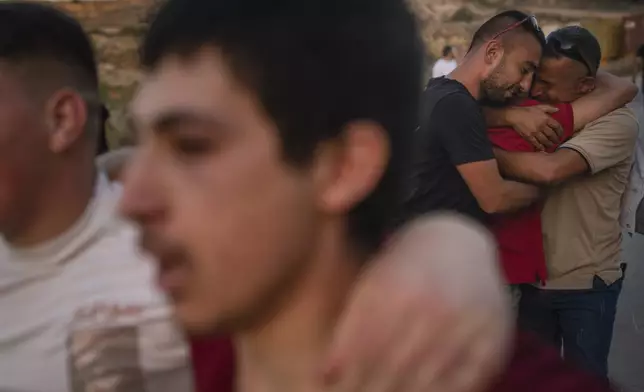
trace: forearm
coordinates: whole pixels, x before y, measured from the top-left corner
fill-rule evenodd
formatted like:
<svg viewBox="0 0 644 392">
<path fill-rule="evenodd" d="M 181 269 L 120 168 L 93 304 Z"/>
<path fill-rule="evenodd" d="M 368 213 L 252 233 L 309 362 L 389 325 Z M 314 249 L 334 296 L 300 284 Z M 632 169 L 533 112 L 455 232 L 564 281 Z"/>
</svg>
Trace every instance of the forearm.
<svg viewBox="0 0 644 392">
<path fill-rule="evenodd" d="M 519 152 L 510 152 L 499 149 L 495 149 L 495 154 L 501 173 L 506 177 L 542 186 L 554 185 L 564 181 L 572 175 L 562 165 L 558 165 L 550 154 L 538 152 L 533 153 Z"/>
<path fill-rule="evenodd" d="M 554 181 L 546 153 L 522 153 L 510 152 L 500 149 L 495 149 L 495 154 L 501 173 L 506 177 L 534 184 L 545 185 L 551 185 Z"/>
</svg>

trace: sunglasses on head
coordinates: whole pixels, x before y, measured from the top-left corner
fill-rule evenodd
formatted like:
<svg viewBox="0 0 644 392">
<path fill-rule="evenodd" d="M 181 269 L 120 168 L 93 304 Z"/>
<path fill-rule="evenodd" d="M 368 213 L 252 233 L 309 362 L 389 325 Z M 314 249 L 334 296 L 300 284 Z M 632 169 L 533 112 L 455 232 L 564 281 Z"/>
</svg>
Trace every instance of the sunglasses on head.
<svg viewBox="0 0 644 392">
<path fill-rule="evenodd" d="M 594 75 L 597 71 L 597 67 L 592 65 L 592 62 L 587 57 L 584 52 L 576 43 L 560 37 L 554 36 L 549 36 L 546 43 L 558 53 L 573 60 L 580 62 L 587 68 L 589 75 Z"/>
<path fill-rule="evenodd" d="M 494 40 L 498 38 L 502 35 L 513 30 L 522 25 L 529 22 L 531 28 L 541 43 L 545 43 L 545 36 L 543 32 L 538 23 L 537 19 L 534 15 L 530 15 L 521 20 L 518 21 L 509 26 L 505 29 L 493 36 L 491 40 Z"/>
</svg>

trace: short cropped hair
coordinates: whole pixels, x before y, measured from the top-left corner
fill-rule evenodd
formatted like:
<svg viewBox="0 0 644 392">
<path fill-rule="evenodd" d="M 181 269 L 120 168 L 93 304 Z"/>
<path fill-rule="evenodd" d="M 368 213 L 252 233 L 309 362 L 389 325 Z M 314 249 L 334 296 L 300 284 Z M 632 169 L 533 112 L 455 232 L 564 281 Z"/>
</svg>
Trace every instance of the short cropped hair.
<svg viewBox="0 0 644 392">
<path fill-rule="evenodd" d="M 34 86 L 41 80 L 47 80 L 57 83 L 63 83 L 85 94 L 92 94 L 95 101 L 99 100 L 99 86 L 96 61 L 92 45 L 89 38 L 79 23 L 72 17 L 52 7 L 37 3 L 13 1 L 9 2 L 0 2 L 0 61 L 4 62 L 28 73 L 31 66 L 42 66 L 46 69 L 37 68 L 40 74 L 27 74 L 25 78 L 34 79 Z M 90 113 L 100 126 L 100 112 L 102 108 L 99 102 L 94 105 L 88 105 Z"/>
<path fill-rule="evenodd" d="M 526 20 L 526 22 L 516 27 L 515 31 L 522 31 L 527 32 L 534 36 L 543 47 L 545 44 L 543 35 L 535 30 L 527 19 L 531 16 L 523 12 L 515 10 L 508 10 L 494 16 L 481 25 L 474 35 L 469 50 L 479 46 L 492 39 L 500 33 L 512 26 L 515 23 Z"/>
<path fill-rule="evenodd" d="M 413 17 L 402 0 L 169 0 L 160 9 L 150 26 L 141 49 L 143 67 L 153 70 L 167 55 L 188 56 L 210 45 L 221 50 L 236 79 L 254 93 L 278 128 L 283 157 L 288 164 L 304 167 L 313 160 L 315 148 L 323 141 L 340 137 L 345 127 L 354 120 L 371 120 L 383 126 L 389 138 L 392 153 L 387 170 L 376 189 L 349 214 L 348 222 L 351 240 L 363 250 L 374 251 L 380 244 L 402 202 L 403 163 L 417 120 L 421 88 L 423 49 Z"/>
<path fill-rule="evenodd" d="M 448 45 L 446 47 L 445 45 L 442 51 L 442 55 L 443 57 L 447 56 L 452 53 L 452 47 Z"/>
<path fill-rule="evenodd" d="M 551 32 L 547 39 L 547 44 L 543 54 L 543 58 L 555 58 L 568 57 L 587 66 L 592 76 L 594 76 L 599 68 L 601 62 L 602 56 L 601 46 L 595 36 L 588 30 L 580 26 L 567 26 Z M 566 55 L 560 48 L 562 42 L 574 46 L 575 55 Z"/>
<path fill-rule="evenodd" d="M 81 26 L 75 19 L 52 7 L 36 3 L 26 2 L 0 2 L 0 60 L 12 63 L 21 63 L 40 60 L 54 61 L 69 67 L 79 82 L 98 91 L 98 81 L 97 68 L 93 49 L 88 37 Z"/>
</svg>

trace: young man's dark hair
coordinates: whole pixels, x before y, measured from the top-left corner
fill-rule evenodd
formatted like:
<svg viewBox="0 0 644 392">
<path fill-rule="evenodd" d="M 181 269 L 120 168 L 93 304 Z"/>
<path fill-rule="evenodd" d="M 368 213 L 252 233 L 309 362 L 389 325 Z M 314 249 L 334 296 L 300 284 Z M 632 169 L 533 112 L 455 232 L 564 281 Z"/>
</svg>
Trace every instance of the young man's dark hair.
<svg viewBox="0 0 644 392">
<path fill-rule="evenodd" d="M 536 22 L 536 19 L 532 16 L 516 10 L 510 10 L 498 14 L 486 21 L 475 33 L 468 51 L 486 42 L 498 37 L 505 43 L 511 42 L 512 35 L 518 32 L 527 32 L 535 36 L 542 45 L 545 45 L 545 38 L 543 33 Z"/>
<path fill-rule="evenodd" d="M 100 111 L 97 67 L 92 46 L 82 27 L 75 19 L 52 7 L 30 2 L 0 2 L 0 61 L 14 66 L 21 74 L 33 91 L 44 92 L 37 89 L 44 89 L 48 93 L 63 86 L 75 88 L 87 102 L 90 115 L 96 121 L 87 121 L 94 127 L 93 131 L 98 133 L 98 124 L 100 120 Z"/>
<path fill-rule="evenodd" d="M 332 138 L 342 137 L 344 127 L 352 120 L 369 120 L 381 124 L 388 133 L 393 156 L 386 174 L 375 191 L 350 213 L 350 232 L 369 251 L 379 244 L 399 203 L 401 189 L 397 184 L 401 177 L 401 158 L 406 153 L 408 139 L 416 123 L 422 66 L 422 49 L 412 17 L 402 0 L 346 0 L 341 2 L 321 0 L 235 0 L 174 0 L 161 9 L 151 25 L 143 45 L 141 55 L 144 67 L 153 68 L 164 58 L 171 55 L 190 56 L 205 46 L 212 45 L 223 51 L 230 67 L 239 81 L 256 93 L 262 105 L 278 127 L 285 160 L 295 164 L 306 164 L 310 162 L 319 143 Z"/>
<path fill-rule="evenodd" d="M 444 47 L 442 51 L 442 56 L 445 57 L 446 57 L 453 53 L 452 52 L 453 50 L 451 46 L 448 45 Z"/>
<path fill-rule="evenodd" d="M 557 30 L 548 35 L 547 42 L 543 55 L 544 58 L 557 58 L 566 57 L 584 64 L 588 71 L 588 76 L 595 76 L 600 65 L 602 56 L 601 48 L 599 43 L 593 34 L 588 30 L 579 26 L 568 26 Z"/>
</svg>

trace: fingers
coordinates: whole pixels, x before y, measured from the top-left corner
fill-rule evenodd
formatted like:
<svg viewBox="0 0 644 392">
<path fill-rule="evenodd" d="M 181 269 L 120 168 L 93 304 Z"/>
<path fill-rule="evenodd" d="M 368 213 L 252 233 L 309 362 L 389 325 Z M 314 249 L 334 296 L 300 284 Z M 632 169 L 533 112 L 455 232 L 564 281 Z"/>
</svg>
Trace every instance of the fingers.
<svg viewBox="0 0 644 392">
<path fill-rule="evenodd" d="M 328 391 L 347 392 L 355 392 L 364 390 L 364 385 L 374 378 L 374 364 L 381 362 L 387 357 L 388 353 L 384 351 L 396 344 L 396 339 L 400 339 L 400 329 L 408 327 L 408 320 L 412 314 L 399 314 L 401 318 L 395 319 L 387 316 L 381 309 L 402 308 L 396 302 L 401 301 L 395 296 L 390 296 L 387 303 L 375 299 L 369 292 L 369 287 L 363 286 L 361 291 L 353 297 L 338 325 L 326 362 L 323 366 L 323 384 Z"/>
<path fill-rule="evenodd" d="M 546 146 L 539 140 L 537 136 L 533 135 L 528 137 L 528 140 L 536 150 L 541 152 L 546 151 Z M 537 134 L 535 135 L 540 135 L 538 134 Z"/>
<path fill-rule="evenodd" d="M 561 142 L 563 133 L 563 128 L 557 121 L 549 117 L 548 117 L 543 124 L 536 129 L 529 140 L 537 151 L 544 151 L 557 145 Z"/>
<path fill-rule="evenodd" d="M 551 148 L 554 145 L 545 132 L 543 132 L 535 134 L 535 137 L 541 146 L 543 146 L 544 150 Z"/>
<path fill-rule="evenodd" d="M 396 389 L 407 392 L 421 392 L 430 391 L 453 392 L 474 392 L 487 389 L 490 380 L 495 376 L 503 361 L 503 345 L 499 343 L 499 326 L 490 319 L 490 315 L 479 314 L 475 315 L 473 311 L 466 320 L 454 320 L 440 333 L 430 357 L 419 362 L 416 377 L 409 379 L 414 382 L 404 384 L 404 388 Z"/>
<path fill-rule="evenodd" d="M 553 106 L 549 105 L 541 104 L 542 105 L 537 105 L 533 107 L 536 108 L 540 110 L 545 113 L 552 114 L 558 112 L 559 109 Z"/>
<path fill-rule="evenodd" d="M 560 142 L 561 138 L 562 138 L 564 133 L 563 130 L 563 126 L 557 121 L 553 118 L 548 118 L 547 122 L 547 126 L 556 134 L 552 135 L 556 138 L 552 141 L 556 143 Z"/>
<path fill-rule="evenodd" d="M 427 354 L 442 336 L 438 323 L 430 323 L 429 312 L 426 317 L 409 317 L 406 329 L 398 331 L 395 339 L 388 352 L 383 352 L 380 358 L 371 369 L 369 373 L 364 374 L 363 383 L 360 389 L 355 389 L 350 392 L 368 391 L 377 392 L 414 391 L 405 387 L 409 382 L 412 375 L 416 374 Z"/>
<path fill-rule="evenodd" d="M 533 135 L 535 141 L 530 141 L 538 151 L 545 151 L 561 143 L 563 131 L 562 127 L 555 119 L 549 118 L 544 126 L 540 127 L 537 133 Z"/>
</svg>

